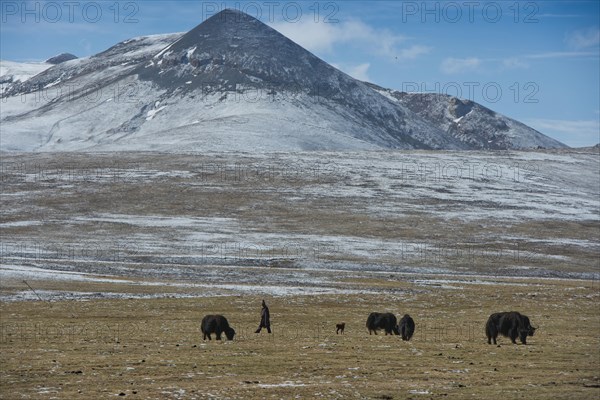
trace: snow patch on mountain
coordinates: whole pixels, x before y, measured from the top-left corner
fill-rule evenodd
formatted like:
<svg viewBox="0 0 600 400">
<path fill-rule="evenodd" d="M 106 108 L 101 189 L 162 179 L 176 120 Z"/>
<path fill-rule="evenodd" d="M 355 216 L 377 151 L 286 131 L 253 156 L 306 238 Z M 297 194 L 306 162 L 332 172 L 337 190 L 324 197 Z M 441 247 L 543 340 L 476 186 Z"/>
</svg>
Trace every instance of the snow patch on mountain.
<svg viewBox="0 0 600 400">
<path fill-rule="evenodd" d="M 45 62 L 39 62 L 21 63 L 4 60 L 0 60 L 0 96 L 12 89 L 13 85 L 23 82 L 53 66 L 52 64 Z"/>
</svg>

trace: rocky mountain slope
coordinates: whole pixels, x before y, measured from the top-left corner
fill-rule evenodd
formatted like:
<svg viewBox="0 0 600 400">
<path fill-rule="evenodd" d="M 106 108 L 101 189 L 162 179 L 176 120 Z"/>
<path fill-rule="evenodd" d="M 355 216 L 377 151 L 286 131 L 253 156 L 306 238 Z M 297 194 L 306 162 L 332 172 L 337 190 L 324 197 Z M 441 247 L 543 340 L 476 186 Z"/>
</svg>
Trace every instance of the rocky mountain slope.
<svg viewBox="0 0 600 400">
<path fill-rule="evenodd" d="M 471 148 L 483 149 L 536 148 L 560 148 L 565 146 L 561 143 L 516 120 L 509 118 L 470 100 L 460 99 L 449 95 L 430 93 L 407 93 L 383 88 L 370 84 L 376 90 L 421 116 L 433 126 L 444 131 L 449 135 L 466 144 Z"/>
<path fill-rule="evenodd" d="M 333 67 L 271 28 L 250 16 L 234 10 L 224 10 L 186 33 L 140 37 L 122 42 L 92 57 L 67 61 L 54 66 L 29 79 L 6 88 L 2 99 L 0 151 L 71 151 L 155 150 L 164 151 L 211 150 L 260 151 L 392 149 L 490 149 L 559 147 L 563 145 L 524 125 L 474 103 L 436 95 L 399 93 L 356 80 Z"/>
</svg>

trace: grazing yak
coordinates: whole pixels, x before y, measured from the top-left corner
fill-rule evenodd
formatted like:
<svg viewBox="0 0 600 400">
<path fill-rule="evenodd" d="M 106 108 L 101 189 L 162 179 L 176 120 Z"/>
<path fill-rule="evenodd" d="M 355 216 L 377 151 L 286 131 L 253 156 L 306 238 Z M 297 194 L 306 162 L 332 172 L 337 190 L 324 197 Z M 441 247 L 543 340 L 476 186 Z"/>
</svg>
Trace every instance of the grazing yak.
<svg viewBox="0 0 600 400">
<path fill-rule="evenodd" d="M 343 322 L 336 324 L 336 334 L 340 334 L 338 333 L 344 334 L 345 324 L 346 323 Z"/>
<path fill-rule="evenodd" d="M 399 330 L 402 336 L 402 340 L 409 341 L 413 335 L 415 331 L 415 323 L 413 319 L 407 314 L 405 314 L 400 321 L 399 326 Z"/>
<path fill-rule="evenodd" d="M 502 312 L 498 313 L 495 313 L 490 316 L 486 324 L 486 333 L 488 341 L 488 344 L 496 344 L 498 333 L 510 338 L 513 344 L 516 344 L 516 338 L 519 337 L 522 344 L 526 344 L 526 340 L 527 336 L 533 336 L 536 328 L 532 327 L 528 317 L 517 312 Z"/>
<path fill-rule="evenodd" d="M 376 335 L 378 329 L 385 329 L 386 335 L 391 334 L 399 335 L 398 327 L 397 323 L 397 319 L 395 315 L 391 313 L 382 313 L 372 312 L 368 317 L 366 323 L 366 327 L 371 335 L 373 331 Z"/>
<path fill-rule="evenodd" d="M 224 332 L 228 340 L 233 340 L 235 334 L 235 330 L 229 326 L 227 319 L 221 315 L 207 315 L 202 319 L 201 326 L 201 331 L 203 334 L 203 340 L 206 340 L 207 336 L 210 341 L 211 339 L 211 334 L 214 333 L 216 334 L 216 339 L 221 341 L 221 334 Z"/>
</svg>

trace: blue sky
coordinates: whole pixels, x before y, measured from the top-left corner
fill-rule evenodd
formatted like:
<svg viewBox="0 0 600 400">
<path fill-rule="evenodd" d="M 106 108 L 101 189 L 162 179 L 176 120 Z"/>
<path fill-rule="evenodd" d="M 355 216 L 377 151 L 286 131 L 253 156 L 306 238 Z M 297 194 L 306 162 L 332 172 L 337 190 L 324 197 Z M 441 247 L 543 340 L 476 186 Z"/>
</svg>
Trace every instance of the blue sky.
<svg viewBox="0 0 600 400">
<path fill-rule="evenodd" d="M 12 1 L 0 0 L 0 59 L 15 61 L 43 60 L 62 52 L 70 52 L 82 57 L 100 52 L 120 41 L 136 36 L 189 30 L 224 7 L 237 8 L 261 19 L 328 62 L 355 77 L 398 90 L 446 93 L 474 100 L 494 110 L 521 121 L 571 146 L 583 146 L 600 143 L 600 1 L 592 1 L 321 1 L 114 1 Z"/>
</svg>

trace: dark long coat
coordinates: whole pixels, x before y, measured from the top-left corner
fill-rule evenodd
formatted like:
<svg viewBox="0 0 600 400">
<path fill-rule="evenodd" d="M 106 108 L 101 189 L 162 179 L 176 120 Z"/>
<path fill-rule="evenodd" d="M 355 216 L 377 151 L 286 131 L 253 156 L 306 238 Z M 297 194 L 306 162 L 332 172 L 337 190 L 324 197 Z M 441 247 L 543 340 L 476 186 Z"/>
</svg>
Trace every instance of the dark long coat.
<svg viewBox="0 0 600 400">
<path fill-rule="evenodd" d="M 270 313 L 268 308 L 264 300 L 262 302 L 261 318 L 259 326 L 255 333 L 260 333 L 260 332 L 262 328 L 266 328 L 269 334 L 270 332 L 271 334 L 270 321 Z"/>
</svg>

